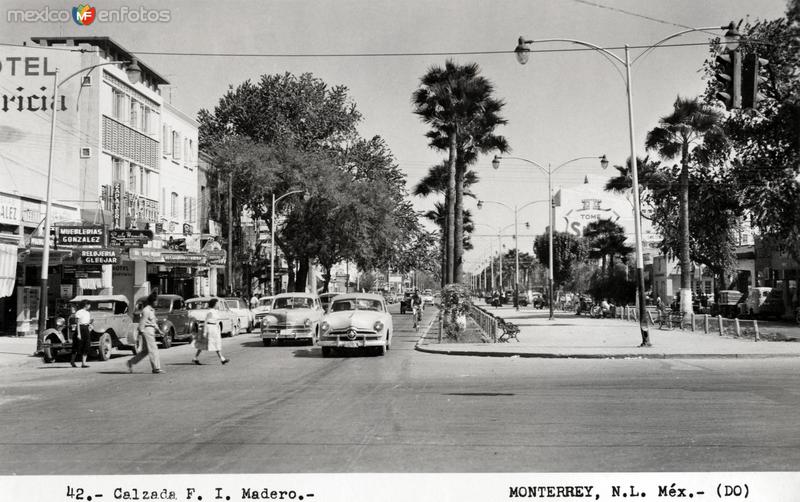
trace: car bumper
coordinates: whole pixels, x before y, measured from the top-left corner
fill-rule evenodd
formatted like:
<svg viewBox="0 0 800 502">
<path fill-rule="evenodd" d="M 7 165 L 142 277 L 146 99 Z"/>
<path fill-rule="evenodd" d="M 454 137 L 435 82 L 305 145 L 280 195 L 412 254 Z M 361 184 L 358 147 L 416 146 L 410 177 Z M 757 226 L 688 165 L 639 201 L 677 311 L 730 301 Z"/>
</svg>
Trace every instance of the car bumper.
<svg viewBox="0 0 800 502">
<path fill-rule="evenodd" d="M 384 335 L 372 333 L 373 334 L 359 334 L 355 336 L 333 334 L 321 335 L 318 341 L 318 345 L 322 347 L 343 348 L 352 348 L 377 347 L 385 345 L 386 340 Z"/>
<path fill-rule="evenodd" d="M 314 339 L 314 333 L 311 328 L 304 328 L 290 328 L 266 329 L 261 331 L 261 336 L 262 340 L 279 340 L 286 339 L 290 340 L 303 339 Z"/>
</svg>

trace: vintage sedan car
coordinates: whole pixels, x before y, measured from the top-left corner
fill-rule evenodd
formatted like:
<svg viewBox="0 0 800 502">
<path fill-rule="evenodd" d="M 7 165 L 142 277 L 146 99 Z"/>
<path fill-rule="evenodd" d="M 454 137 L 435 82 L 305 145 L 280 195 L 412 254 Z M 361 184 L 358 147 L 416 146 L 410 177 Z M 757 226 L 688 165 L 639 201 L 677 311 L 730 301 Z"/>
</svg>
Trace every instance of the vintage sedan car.
<svg viewBox="0 0 800 502">
<path fill-rule="evenodd" d="M 224 299 L 228 307 L 237 318 L 237 323 L 239 330 L 243 330 L 247 333 L 253 330 L 252 329 L 254 324 L 254 315 L 249 307 L 248 302 L 241 298 L 232 297 L 228 297 Z"/>
<path fill-rule="evenodd" d="M 136 351 L 137 329 L 129 313 L 129 303 L 126 297 L 122 295 L 81 295 L 72 299 L 67 307 L 68 311 L 48 321 L 46 330 L 43 339 L 43 360 L 48 363 L 55 361 L 61 351 L 71 350 L 77 327 L 74 313 L 80 308 L 80 304 L 87 299 L 90 303 L 90 313 L 93 321 L 91 327 L 91 350 L 90 355 L 95 356 L 104 361 L 110 358 L 113 349 L 122 349 Z"/>
<path fill-rule="evenodd" d="M 214 308 L 216 309 L 218 317 L 220 318 L 219 325 L 220 332 L 222 336 L 226 335 L 231 336 L 238 333 L 237 319 L 235 315 L 228 307 L 224 299 L 216 297 L 197 297 L 187 300 L 185 303 L 190 317 L 198 322 L 199 329 L 205 329 L 205 319 L 210 310 L 209 303 L 213 298 L 217 298 L 217 302 Z"/>
<path fill-rule="evenodd" d="M 385 355 L 386 351 L 390 349 L 393 329 L 392 317 L 388 310 L 386 303 L 382 295 L 359 293 L 349 293 L 336 296 L 332 301 L 329 311 L 323 318 L 320 328 L 320 335 L 318 343 L 322 350 L 323 357 L 330 357 L 332 349 L 352 349 L 373 350 L 380 355 Z"/>
<path fill-rule="evenodd" d="M 433 293 L 431 289 L 425 289 L 422 293 L 421 297 L 424 304 L 427 305 L 432 305 L 434 302 L 434 297 Z"/>
<path fill-rule="evenodd" d="M 274 296 L 265 296 L 258 299 L 258 303 L 256 307 L 252 309 L 254 317 L 254 326 L 260 328 L 262 321 L 263 317 L 267 315 L 271 309 Z"/>
<path fill-rule="evenodd" d="M 312 345 L 319 334 L 319 324 L 324 313 L 318 296 L 315 294 L 299 293 L 285 293 L 279 294 L 274 297 L 270 313 L 262 319 L 261 328 L 261 336 L 263 344 L 267 346 L 274 342 L 285 340 L 304 341 Z"/>
<path fill-rule="evenodd" d="M 197 319 L 190 317 L 182 297 L 178 295 L 165 294 L 157 296 L 154 309 L 159 326 L 164 335 L 157 333 L 156 338 L 165 349 L 170 348 L 174 342 L 189 342 L 198 331 L 201 324 Z M 133 316 L 134 323 L 138 325 L 144 304 L 144 299 L 140 299 L 137 303 Z"/>
</svg>

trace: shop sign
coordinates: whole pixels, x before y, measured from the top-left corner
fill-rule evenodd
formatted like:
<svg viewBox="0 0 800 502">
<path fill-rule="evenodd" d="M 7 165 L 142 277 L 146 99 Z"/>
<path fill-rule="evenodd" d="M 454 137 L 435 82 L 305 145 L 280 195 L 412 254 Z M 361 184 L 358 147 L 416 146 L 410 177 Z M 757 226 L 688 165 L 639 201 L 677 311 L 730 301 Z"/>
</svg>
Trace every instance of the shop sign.
<svg viewBox="0 0 800 502">
<path fill-rule="evenodd" d="M 10 197 L 0 193 L 0 223 L 12 225 L 19 225 L 21 218 L 21 200 L 17 197 Z"/>
<path fill-rule="evenodd" d="M 127 201 L 124 190 L 125 188 L 123 182 L 115 182 L 112 187 L 111 199 L 113 228 L 117 229 L 122 227 L 127 213 Z"/>
<path fill-rule="evenodd" d="M 56 246 L 61 247 L 99 247 L 104 245 L 105 237 L 105 230 L 100 224 L 95 226 L 66 226 L 56 227 Z"/>
<path fill-rule="evenodd" d="M 206 265 L 206 257 L 204 254 L 183 252 L 175 253 L 164 252 L 162 254 L 164 263 L 168 265 L 193 266 Z"/>
<path fill-rule="evenodd" d="M 80 259 L 83 264 L 104 265 L 115 265 L 119 263 L 119 257 L 115 251 L 111 249 L 83 249 L 80 253 Z"/>
<path fill-rule="evenodd" d="M 152 230 L 138 229 L 113 229 L 109 231 L 109 245 L 116 247 L 142 247 L 145 243 L 150 242 L 153 238 L 153 234 Z"/>
<path fill-rule="evenodd" d="M 142 260 L 153 263 L 154 262 L 163 262 L 162 250 L 151 248 L 131 248 L 128 252 L 131 260 L 138 261 Z"/>
</svg>

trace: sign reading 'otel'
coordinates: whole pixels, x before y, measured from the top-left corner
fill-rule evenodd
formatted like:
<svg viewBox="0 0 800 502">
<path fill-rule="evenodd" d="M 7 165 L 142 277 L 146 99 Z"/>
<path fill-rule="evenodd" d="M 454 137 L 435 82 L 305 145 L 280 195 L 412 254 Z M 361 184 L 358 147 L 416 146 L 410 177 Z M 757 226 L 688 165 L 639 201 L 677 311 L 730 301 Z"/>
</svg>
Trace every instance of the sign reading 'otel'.
<svg viewBox="0 0 800 502">
<path fill-rule="evenodd" d="M 31 112 L 46 111 L 53 108 L 52 91 L 45 86 L 37 85 L 37 91 L 28 91 L 22 86 L 16 87 L 17 93 L 0 95 L 0 112 L 22 112 L 27 111 Z M 56 72 L 53 64 L 48 62 L 48 58 L 35 56 L 24 57 L 18 56 L 8 56 L 0 59 L 0 74 L 13 77 L 52 77 Z M 62 95 L 60 99 L 59 111 L 67 110 L 66 101 L 66 96 Z"/>
</svg>

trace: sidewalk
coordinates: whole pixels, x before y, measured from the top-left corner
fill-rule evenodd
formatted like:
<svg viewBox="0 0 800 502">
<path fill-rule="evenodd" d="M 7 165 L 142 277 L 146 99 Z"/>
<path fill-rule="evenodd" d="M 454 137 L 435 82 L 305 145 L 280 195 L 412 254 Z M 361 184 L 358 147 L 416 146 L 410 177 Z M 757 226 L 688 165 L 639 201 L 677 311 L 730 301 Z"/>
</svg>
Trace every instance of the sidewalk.
<svg viewBox="0 0 800 502">
<path fill-rule="evenodd" d="M 42 357 L 32 357 L 36 349 L 37 337 L 29 335 L 21 337 L 11 336 L 0 336 L 0 368 L 13 367 L 22 366 L 29 362 L 42 363 Z"/>
<path fill-rule="evenodd" d="M 488 306 L 488 311 L 518 325 L 520 329 L 519 342 L 513 340 L 507 343 L 437 343 L 438 327 L 434 324 L 423 338 L 417 343 L 416 349 L 423 352 L 453 355 L 555 358 L 747 358 L 800 357 L 800 328 L 785 328 L 789 339 L 796 340 L 781 342 L 725 337 L 709 333 L 661 329 L 651 325 L 649 333 L 652 347 L 637 347 L 642 342 L 638 323 L 619 319 L 594 319 L 568 312 L 555 312 L 553 321 L 549 320 L 549 311 L 526 308 L 516 311 L 511 307 L 492 308 Z"/>
</svg>

